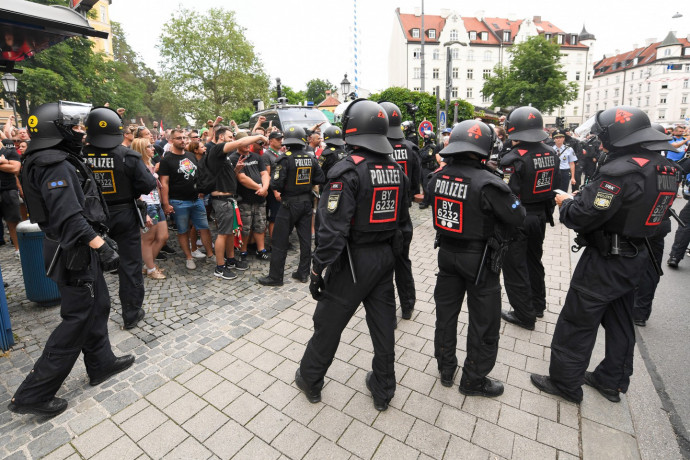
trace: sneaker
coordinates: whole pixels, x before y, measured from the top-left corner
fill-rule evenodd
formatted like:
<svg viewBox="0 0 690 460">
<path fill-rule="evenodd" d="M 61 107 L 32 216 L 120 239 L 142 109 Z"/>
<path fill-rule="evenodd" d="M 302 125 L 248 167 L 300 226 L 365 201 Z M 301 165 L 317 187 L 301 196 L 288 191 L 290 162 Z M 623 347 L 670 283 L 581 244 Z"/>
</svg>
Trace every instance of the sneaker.
<svg viewBox="0 0 690 460">
<path fill-rule="evenodd" d="M 192 270 L 196 269 L 196 265 L 193 259 L 187 259 L 185 264 L 187 269 Z"/>
<path fill-rule="evenodd" d="M 269 252 L 265 249 L 261 250 L 263 251 L 257 251 L 256 254 L 257 259 L 266 261 L 270 259 L 270 257 Z"/>
<path fill-rule="evenodd" d="M 226 261 L 225 266 L 229 268 L 238 270 L 243 271 L 247 270 L 249 266 L 247 262 L 234 258 L 232 259 L 226 259 Z"/>
<path fill-rule="evenodd" d="M 243 251 L 245 252 L 240 252 L 239 256 L 239 260 L 244 261 L 246 261 L 248 256 L 248 251 Z"/>
<path fill-rule="evenodd" d="M 165 275 L 157 269 L 154 269 L 154 271 L 150 273 L 147 273 L 146 277 L 153 279 L 162 280 L 160 279 L 165 279 L 167 278 L 166 275 Z"/>
<path fill-rule="evenodd" d="M 230 280 L 237 278 L 237 276 L 236 272 L 229 268 L 225 266 L 216 266 L 215 270 L 214 271 L 214 276 L 219 277 L 223 279 Z"/>
<path fill-rule="evenodd" d="M 206 255 L 198 249 L 194 251 L 191 254 L 192 257 L 198 259 L 202 259 L 206 258 Z"/>
<path fill-rule="evenodd" d="M 15 250 L 14 252 L 14 256 L 17 258 L 20 258 L 20 252 L 19 250 Z"/>
<path fill-rule="evenodd" d="M 196 241 L 197 246 L 202 246 L 202 242 L 200 238 Z"/>
<path fill-rule="evenodd" d="M 678 258 L 672 256 L 668 258 L 667 264 L 668 266 L 673 268 L 677 268 L 679 263 L 679 262 Z"/>
<path fill-rule="evenodd" d="M 155 260 L 167 260 L 167 256 L 162 252 L 158 252 L 160 253 L 155 257 Z"/>
<path fill-rule="evenodd" d="M 166 244 L 161 248 L 160 252 L 167 254 L 171 254 L 171 255 L 176 253 L 174 249 L 170 248 L 168 244 Z"/>
</svg>

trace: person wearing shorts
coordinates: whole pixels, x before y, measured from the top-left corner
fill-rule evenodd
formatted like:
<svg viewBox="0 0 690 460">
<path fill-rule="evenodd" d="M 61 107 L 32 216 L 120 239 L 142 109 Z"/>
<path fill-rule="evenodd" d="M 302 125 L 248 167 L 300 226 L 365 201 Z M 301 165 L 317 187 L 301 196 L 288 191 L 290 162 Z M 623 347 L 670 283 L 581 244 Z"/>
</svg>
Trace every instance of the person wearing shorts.
<svg viewBox="0 0 690 460">
<path fill-rule="evenodd" d="M 16 231 L 17 224 L 21 219 L 19 209 L 20 209 L 19 194 L 17 186 L 16 174 L 18 174 L 20 169 L 20 158 L 11 140 L 2 142 L 4 147 L 0 150 L 0 216 L 7 224 L 15 251 L 15 256 L 19 257 L 19 250 Z M 0 220 L 0 230 L 2 226 L 2 222 Z"/>
<path fill-rule="evenodd" d="M 197 171 L 197 159 L 192 153 L 185 151 L 186 142 L 182 130 L 173 129 L 170 136 L 171 145 L 170 152 L 161 160 L 158 174 L 161 184 L 161 204 L 166 215 L 173 214 L 178 234 L 178 240 L 186 258 L 186 267 L 191 270 L 196 268 L 189 244 L 189 226 L 190 220 L 200 233 L 202 242 L 208 256 L 213 255 L 213 250 L 208 222 L 204 205 L 195 187 L 195 179 Z"/>
</svg>

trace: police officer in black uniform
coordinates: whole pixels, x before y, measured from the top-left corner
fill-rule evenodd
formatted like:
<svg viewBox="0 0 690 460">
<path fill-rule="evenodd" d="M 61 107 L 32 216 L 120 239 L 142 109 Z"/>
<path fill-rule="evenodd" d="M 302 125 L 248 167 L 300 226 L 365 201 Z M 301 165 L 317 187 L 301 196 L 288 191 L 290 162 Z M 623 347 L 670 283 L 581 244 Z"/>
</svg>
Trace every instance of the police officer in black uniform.
<svg viewBox="0 0 690 460">
<path fill-rule="evenodd" d="M 318 162 L 325 176 L 327 177 L 328 172 L 335 164 L 343 159 L 347 156 L 347 152 L 343 148 L 345 144 L 341 129 L 334 125 L 330 125 L 323 133 L 323 139 L 326 145 L 318 159 Z"/>
<path fill-rule="evenodd" d="M 115 357 L 111 349 L 107 327 L 110 304 L 109 294 L 103 275 L 103 270 L 117 269 L 119 256 L 103 236 L 108 212 L 92 173 L 82 160 L 82 140 L 84 133 L 81 127 L 90 107 L 83 104 L 61 102 L 40 105 L 29 117 L 27 122 L 32 141 L 24 155 L 21 179 L 26 203 L 32 221 L 38 224 L 46 235 L 43 247 L 44 260 L 50 277 L 57 283 L 61 298 L 61 322 L 48 338 L 43 353 L 14 395 L 8 407 L 11 412 L 44 416 L 55 416 L 67 408 L 67 401 L 55 396 L 72 369 L 80 353 L 84 353 L 84 361 L 91 385 L 96 385 L 133 365 L 134 355 Z"/>
<path fill-rule="evenodd" d="M 142 307 L 144 296 L 144 285 L 142 271 L 141 239 L 139 209 L 136 205 L 144 203 L 136 200 L 143 194 L 148 194 L 156 185 L 156 180 L 144 164 L 140 153 L 121 145 L 123 138 L 123 125 L 120 116 L 112 109 L 105 107 L 97 107 L 92 110 L 86 121 L 86 145 L 84 149 L 86 161 L 91 165 L 109 209 L 110 217 L 107 224 L 111 237 L 117 242 L 121 259 L 118 271 L 119 281 L 119 297 L 121 303 L 124 329 L 133 329 L 145 314 Z"/>
<path fill-rule="evenodd" d="M 620 401 L 619 392 L 627 392 L 632 373 L 635 336 L 633 317 L 634 290 L 648 264 L 652 263 L 645 239 L 654 234 L 674 200 L 677 189 L 677 170 L 674 164 L 649 148 L 657 149 L 670 137 L 651 128 L 647 115 L 638 108 L 619 106 L 597 113 L 592 133 L 597 134 L 608 154 L 592 181 L 577 196 L 557 195 L 556 201 L 560 207 L 560 221 L 578 233 L 577 243 L 586 247 L 575 269 L 562 311 L 559 316 L 552 341 L 549 376 L 531 375 L 532 383 L 541 390 L 577 403 L 581 402 L 583 382 L 595 388 L 607 399 L 613 402 Z M 605 357 L 593 372 L 586 372 L 600 324 L 605 328 Z"/>
<path fill-rule="evenodd" d="M 439 273 L 434 293 L 436 308 L 435 355 L 443 386 L 451 387 L 458 362 L 456 355 L 458 318 L 465 293 L 468 297 L 469 320 L 466 357 L 459 389 L 462 394 L 493 397 L 503 394 L 503 383 L 487 378 L 497 358 L 500 325 L 501 299 L 499 277 L 502 254 L 507 246 L 505 241 L 502 246 L 496 236 L 505 234 L 505 230 L 497 231 L 497 227 L 515 228 L 521 225 L 525 216 L 525 210 L 506 184 L 481 163 L 481 159 L 487 159 L 494 144 L 495 136 L 493 129 L 481 122 L 466 120 L 453 127 L 448 146 L 441 151 L 447 164 L 432 175 L 427 189 L 433 203 L 433 225 L 437 232 Z"/>
<path fill-rule="evenodd" d="M 269 274 L 259 279 L 259 283 L 266 286 L 282 286 L 289 239 L 292 229 L 296 228 L 300 246 L 300 257 L 298 269 L 292 273 L 292 278 L 304 283 L 309 281 L 311 246 L 312 188 L 325 182 L 325 177 L 315 156 L 305 150 L 306 135 L 302 127 L 290 127 L 284 134 L 284 144 L 290 149 L 277 160 L 275 170 L 271 179 L 271 186 L 281 201 L 274 228 L 272 243 L 272 251 Z"/>
<path fill-rule="evenodd" d="M 425 131 L 424 136 L 423 145 L 419 152 L 421 167 L 421 177 L 424 194 L 424 199 L 419 205 L 420 209 L 425 209 L 429 207 L 431 198 L 427 191 L 428 187 L 429 175 L 436 170 L 439 166 L 436 156 L 437 150 L 436 141 L 436 137 L 434 133 L 430 131 Z"/>
<path fill-rule="evenodd" d="M 409 204 L 407 179 L 400 167 L 390 156 L 394 152 L 386 136 L 389 128 L 385 110 L 373 101 L 358 99 L 349 105 L 343 116 L 343 128 L 346 143 L 353 147 L 352 153 L 329 172 L 329 183 L 320 200 L 318 212 L 322 214 L 319 245 L 314 253 L 310 289 L 313 297 L 318 301 L 314 315 L 314 334 L 310 340 L 295 376 L 296 384 L 312 403 L 320 401 L 325 375 L 335 356 L 342 332 L 360 304 L 363 303 L 374 349 L 373 370 L 366 375 L 366 384 L 373 396 L 376 410 L 386 410 L 395 392 L 394 353 L 395 303 L 393 284 L 393 274 L 396 255 L 402 248 L 402 236 L 400 230 L 409 220 Z M 321 275 L 327 267 L 325 278 Z"/>
<path fill-rule="evenodd" d="M 389 127 L 387 137 L 393 148 L 393 153 L 392 157 L 402 168 L 409 180 L 410 187 L 408 194 L 411 203 L 414 192 L 419 190 L 420 168 L 418 157 L 409 146 L 409 142 L 404 139 L 403 132 L 401 128 L 401 113 L 398 106 L 390 102 L 381 102 L 380 104 L 386 112 L 389 120 Z M 416 291 L 411 262 L 409 257 L 410 247 L 413 236 L 413 227 L 411 221 L 401 228 L 403 236 L 403 249 L 400 256 L 396 258 L 395 271 L 395 281 L 401 308 L 401 315 L 403 319 L 411 319 L 416 301 Z"/>
<path fill-rule="evenodd" d="M 536 318 L 542 317 L 546 306 L 545 272 L 542 262 L 543 246 L 547 221 L 552 222 L 554 191 L 558 186 L 558 158 L 554 150 L 542 142 L 549 136 L 543 129 L 543 121 L 541 113 L 535 107 L 519 107 L 511 112 L 506 122 L 509 140 L 518 142 L 500 161 L 501 168 L 509 177 L 509 187 L 518 196 L 526 210 L 527 214 L 519 233 L 511 244 L 503 265 L 503 274 L 506 292 L 514 311 L 501 313 L 504 320 L 529 330 L 534 330 Z"/>
</svg>

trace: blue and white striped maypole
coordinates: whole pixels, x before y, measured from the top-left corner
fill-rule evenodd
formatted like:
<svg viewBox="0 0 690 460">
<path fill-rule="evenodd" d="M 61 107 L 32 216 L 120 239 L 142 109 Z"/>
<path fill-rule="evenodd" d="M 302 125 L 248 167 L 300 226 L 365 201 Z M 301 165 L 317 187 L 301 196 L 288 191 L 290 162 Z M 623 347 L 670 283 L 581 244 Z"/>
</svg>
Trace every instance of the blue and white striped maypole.
<svg viewBox="0 0 690 460">
<path fill-rule="evenodd" d="M 357 0 L 353 0 L 353 19 L 354 25 L 353 29 L 354 49 L 354 92 L 356 97 L 358 97 L 359 79 L 359 64 L 358 39 L 357 14 Z"/>
</svg>

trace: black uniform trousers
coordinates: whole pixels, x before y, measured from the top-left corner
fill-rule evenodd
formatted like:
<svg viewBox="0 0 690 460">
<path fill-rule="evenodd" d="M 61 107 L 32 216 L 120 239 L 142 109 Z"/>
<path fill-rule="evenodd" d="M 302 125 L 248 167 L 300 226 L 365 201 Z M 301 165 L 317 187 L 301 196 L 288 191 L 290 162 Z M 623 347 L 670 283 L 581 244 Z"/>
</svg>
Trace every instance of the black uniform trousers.
<svg viewBox="0 0 690 460">
<path fill-rule="evenodd" d="M 637 256 L 612 256 L 604 257 L 594 248 L 586 247 L 573 275 L 570 288 L 557 322 L 551 344 L 550 375 L 552 381 L 562 392 L 577 400 L 581 400 L 583 393 L 581 388 L 595 342 L 599 324 L 605 329 L 605 357 L 594 371 L 596 380 L 604 387 L 626 392 L 633 370 L 633 355 L 635 340 L 633 317 L 634 290 L 650 259 L 644 244 L 637 244 Z"/>
<path fill-rule="evenodd" d="M 464 363 L 462 381 L 471 385 L 482 381 L 494 367 L 497 356 L 501 318 L 501 299 L 499 275 L 492 272 L 485 267 L 479 285 L 475 285 L 477 270 L 482 256 L 481 252 L 452 252 L 440 247 L 438 254 L 438 262 L 439 270 L 434 295 L 436 307 L 436 324 L 434 345 L 435 355 L 439 371 L 454 371 L 458 363 L 456 355 L 458 318 L 465 294 L 467 293 L 469 318 L 467 338 L 467 355 Z"/>
<path fill-rule="evenodd" d="M 429 175 L 434 172 L 434 170 L 424 166 L 421 166 L 421 173 L 422 187 L 424 194 L 423 204 L 431 205 L 432 195 L 428 193 L 427 188 L 430 179 Z M 415 197 L 411 197 L 412 199 Z"/>
<path fill-rule="evenodd" d="M 690 201 L 687 201 L 685 205 L 679 214 L 680 219 L 686 224 L 686 227 L 678 226 L 675 234 L 674 241 L 669 255 L 679 260 L 679 261 L 683 259 L 690 243 Z"/>
<path fill-rule="evenodd" d="M 370 382 L 374 396 L 378 399 L 389 401 L 394 397 L 396 383 L 394 369 L 394 330 L 396 322 L 394 290 L 393 285 L 394 255 L 391 247 L 387 242 L 363 246 L 351 245 L 352 257 L 358 284 L 353 283 L 347 256 L 343 254 L 337 262 L 328 267 L 325 278 L 326 297 L 318 302 L 313 318 L 314 324 L 314 334 L 308 343 L 300 365 L 301 375 L 311 389 L 320 390 L 324 384 L 324 377 L 335 356 L 343 331 L 362 302 L 366 313 L 366 320 L 374 348 L 374 356 L 372 362 L 373 377 Z"/>
<path fill-rule="evenodd" d="M 141 235 L 139 221 L 135 213 L 139 212 L 132 205 L 128 207 L 123 205 L 109 207 L 110 215 L 107 225 L 109 229 L 109 236 L 117 242 L 120 261 L 118 270 L 119 284 L 119 296 L 122 308 L 122 315 L 125 324 L 135 321 L 139 312 L 142 308 L 145 293 L 142 269 Z"/>
<path fill-rule="evenodd" d="M 546 225 L 546 216 L 543 212 L 537 213 L 528 210 L 520 235 L 516 241 L 511 242 L 503 264 L 503 276 L 506 292 L 517 317 L 522 321 L 529 323 L 534 323 L 536 319 L 536 314 L 544 312 L 546 305 L 545 274 L 542 259 Z"/>
<path fill-rule="evenodd" d="M 104 369 L 108 369 L 115 359 L 109 340 L 107 326 L 110 309 L 110 297 L 96 254 L 91 250 L 91 261 L 88 278 L 95 279 L 87 282 L 75 280 L 57 283 L 62 298 L 60 312 L 62 321 L 50 335 L 41 356 L 34 365 L 32 370 L 17 390 L 12 400 L 19 404 L 31 404 L 47 401 L 53 398 L 71 371 L 80 353 L 84 352 L 84 360 L 87 372 L 92 377 L 101 375 Z"/>
<path fill-rule="evenodd" d="M 635 298 L 633 314 L 635 320 L 648 320 L 651 314 L 654 297 L 660 278 L 653 265 L 650 257 L 650 262 L 643 270 L 638 287 L 635 292 Z M 657 262 L 661 265 L 664 249 L 664 242 L 665 238 L 671 230 L 671 223 L 669 218 L 663 220 L 654 235 L 649 240 L 652 251 Z"/>
<path fill-rule="evenodd" d="M 395 282 L 402 311 L 409 311 L 413 310 L 416 302 L 416 291 L 414 279 L 412 271 L 412 264 L 409 255 L 413 232 L 403 232 L 403 247 L 400 255 L 396 256 L 394 269 L 395 277 Z"/>
<path fill-rule="evenodd" d="M 276 217 L 272 241 L 272 250 L 269 273 L 270 279 L 283 280 L 286 259 L 290 233 L 295 227 L 300 245 L 300 252 L 299 265 L 297 271 L 300 277 L 308 277 L 310 273 L 311 247 L 311 220 L 313 212 L 311 199 L 300 201 L 283 201 Z"/>
</svg>

